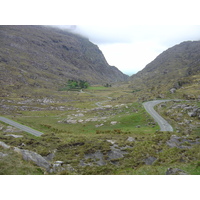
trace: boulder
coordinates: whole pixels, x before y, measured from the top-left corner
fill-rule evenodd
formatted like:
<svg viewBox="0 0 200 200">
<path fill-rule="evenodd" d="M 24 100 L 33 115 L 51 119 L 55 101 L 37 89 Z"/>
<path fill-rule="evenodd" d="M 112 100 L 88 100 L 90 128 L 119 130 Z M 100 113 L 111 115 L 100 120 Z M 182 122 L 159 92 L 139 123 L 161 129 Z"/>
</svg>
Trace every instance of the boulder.
<svg viewBox="0 0 200 200">
<path fill-rule="evenodd" d="M 173 95 L 176 91 L 176 88 L 171 88 L 170 91 Z"/>
<path fill-rule="evenodd" d="M 158 159 L 154 157 L 149 157 L 144 160 L 144 161 L 146 165 L 151 165 Z"/>
<path fill-rule="evenodd" d="M 20 149 L 16 147 L 14 147 L 14 151 L 17 152 L 21 154 L 23 159 L 27 161 L 31 161 L 37 165 L 37 166 L 45 168 L 48 172 L 49 170 L 51 165 L 47 162 L 47 160 L 40 155 L 32 151 L 21 149 Z"/>
<path fill-rule="evenodd" d="M 117 142 L 113 140 L 105 140 L 108 142 L 112 144 L 115 144 Z"/>
<path fill-rule="evenodd" d="M 85 115 L 83 113 L 79 113 L 74 115 L 76 117 L 83 117 Z"/>
<path fill-rule="evenodd" d="M 66 121 L 65 122 L 65 123 L 72 124 L 76 124 L 77 122 L 77 120 L 68 120 Z"/>
<path fill-rule="evenodd" d="M 105 124 L 98 124 L 100 125 L 95 125 L 96 128 L 103 126 Z"/>
<path fill-rule="evenodd" d="M 125 156 L 123 155 L 128 153 L 116 148 L 117 145 L 113 145 L 112 147 L 111 145 L 111 151 L 108 152 L 108 160 L 110 160 L 122 158 L 124 157 Z"/>
<path fill-rule="evenodd" d="M 176 168 L 168 168 L 166 172 L 166 175 L 189 175 L 187 173 L 180 169 Z"/>
<path fill-rule="evenodd" d="M 109 124 L 114 125 L 118 124 L 117 123 L 117 121 L 113 121 Z"/>
<path fill-rule="evenodd" d="M 7 128 L 3 131 L 6 132 L 12 133 L 15 132 L 21 132 L 21 130 L 12 126 L 7 126 Z"/>
<path fill-rule="evenodd" d="M 98 151 L 97 152 L 89 154 L 87 154 L 85 155 L 85 159 L 92 159 L 94 163 L 95 162 L 98 166 L 100 166 L 106 165 L 106 162 L 104 160 L 104 156 L 102 152 Z"/>
<path fill-rule="evenodd" d="M 197 113 L 192 111 L 193 112 L 188 112 L 188 115 L 191 117 L 196 117 L 197 115 Z"/>
<path fill-rule="evenodd" d="M 3 154 L 5 153 L 0 152 L 0 158 L 2 158 L 8 156 L 8 154 Z"/>
<path fill-rule="evenodd" d="M 135 142 L 135 139 L 132 137 L 128 137 L 127 141 L 130 142 Z"/>
<path fill-rule="evenodd" d="M 0 146 L 6 149 L 9 149 L 11 147 L 9 146 L 3 142 L 1 140 L 0 142 Z"/>
<path fill-rule="evenodd" d="M 55 156 L 55 154 L 53 153 L 51 153 L 44 157 L 46 159 L 44 160 L 51 161 L 52 161 Z"/>
</svg>

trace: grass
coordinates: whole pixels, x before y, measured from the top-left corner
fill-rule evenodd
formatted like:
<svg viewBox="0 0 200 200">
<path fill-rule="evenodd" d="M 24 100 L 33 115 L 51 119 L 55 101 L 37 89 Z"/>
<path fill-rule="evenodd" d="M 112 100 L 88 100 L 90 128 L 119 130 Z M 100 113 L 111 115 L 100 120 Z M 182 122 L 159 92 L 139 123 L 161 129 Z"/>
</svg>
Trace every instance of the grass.
<svg viewBox="0 0 200 200">
<path fill-rule="evenodd" d="M 23 111 L 19 108 L 25 104 L 20 104 L 24 99 L 19 99 L 13 98 L 11 102 L 4 103 L 14 109 L 4 116 L 45 133 L 40 137 L 35 137 L 24 132 L 15 133 L 24 137 L 22 138 L 15 138 L 6 136 L 7 125 L 0 122 L 0 140 L 11 146 L 16 146 L 36 152 L 43 156 L 46 156 L 56 150 L 55 156 L 52 162 L 60 160 L 74 168 L 74 171 L 65 170 L 56 174 L 147 174 L 165 174 L 168 167 L 175 167 L 180 168 L 190 174 L 199 174 L 199 165 L 198 161 L 200 157 L 199 153 L 200 151 L 198 144 L 191 149 L 181 149 L 168 147 L 166 143 L 174 133 L 156 131 L 160 128 L 156 125 L 152 125 L 153 121 L 151 117 L 145 111 L 141 103 L 133 100 L 133 94 L 122 91 L 117 88 L 110 88 L 106 91 L 96 90 L 87 93 L 67 92 L 56 93 L 53 98 L 54 102 L 44 103 L 36 101 L 31 101 L 30 106 L 33 109 L 37 107 L 36 111 L 28 110 Z M 2 168 L 0 170 L 2 174 L 44 174 L 44 170 L 30 163 L 23 161 L 19 155 L 9 150 L 9 157 L 0 160 Z M 115 142 L 118 148 L 129 147 L 126 151 L 123 158 L 114 159 L 113 161 L 119 164 L 113 165 L 108 159 L 108 154 L 111 150 L 111 145 L 110 140 Z M 93 159 L 86 160 L 84 155 L 94 153 L 99 152 L 103 153 L 103 158 L 108 165 L 103 166 L 98 166 Z M 71 124 L 61 123 L 69 118 L 85 120 L 83 123 Z M 144 160 L 150 156 L 158 158 L 152 165 L 146 165 Z M 108 117 L 98 122 L 84 122 L 89 118 L 95 118 Z M 92 163 L 92 166 L 80 166 L 80 160 L 86 163 Z M 111 105 L 108 107 L 99 107 L 94 104 L 97 102 L 103 102 L 102 106 Z M 61 106 L 65 106 L 68 110 L 57 110 Z M 130 137 L 134 138 L 133 143 L 126 140 Z M 115 121 L 118 123 L 111 126 L 111 121 Z M 74 115 L 83 113 L 83 116 L 79 117 Z M 96 127 L 97 124 L 102 124 L 104 126 Z M 196 138 L 196 135 L 191 135 L 190 138 Z M 17 169 L 11 169 L 15 165 Z M 108 96 L 113 99 L 107 99 Z M 6 164 L 9 168 L 6 170 Z"/>
<path fill-rule="evenodd" d="M 32 164 L 32 163 L 24 161 L 19 154 L 16 153 L 11 150 L 5 150 L 0 147 L 0 152 L 4 151 L 4 154 L 8 154 L 8 156 L 1 158 L 0 159 L 0 175 L 42 175 L 45 173 L 44 169 L 41 168 Z"/>
</svg>

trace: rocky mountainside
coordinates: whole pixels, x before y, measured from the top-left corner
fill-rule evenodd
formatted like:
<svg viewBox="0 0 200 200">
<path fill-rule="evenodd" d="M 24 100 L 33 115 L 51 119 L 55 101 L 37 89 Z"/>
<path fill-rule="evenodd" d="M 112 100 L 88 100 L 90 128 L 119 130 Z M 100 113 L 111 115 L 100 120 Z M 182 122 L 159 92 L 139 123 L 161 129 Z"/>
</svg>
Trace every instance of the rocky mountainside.
<svg viewBox="0 0 200 200">
<path fill-rule="evenodd" d="M 124 74 L 115 67 L 108 64 L 99 48 L 88 40 L 88 39 L 78 35 L 52 27 L 44 26 L 0 26 L 0 81 L 2 93 L 11 92 L 16 89 L 20 90 L 25 88 L 29 90 L 32 89 L 44 88 L 49 89 L 56 89 L 67 82 L 68 79 L 85 80 L 92 84 L 104 84 L 127 80 L 128 76 Z"/>
<path fill-rule="evenodd" d="M 168 94 L 175 93 L 182 97 L 190 95 L 197 99 L 198 92 L 200 88 L 199 86 L 200 80 L 200 41 L 187 41 L 168 49 L 159 55 L 155 60 L 150 63 L 141 71 L 131 77 L 131 82 L 130 86 L 136 91 L 146 91 L 145 95 L 149 97 L 159 97 L 164 98 Z"/>
</svg>

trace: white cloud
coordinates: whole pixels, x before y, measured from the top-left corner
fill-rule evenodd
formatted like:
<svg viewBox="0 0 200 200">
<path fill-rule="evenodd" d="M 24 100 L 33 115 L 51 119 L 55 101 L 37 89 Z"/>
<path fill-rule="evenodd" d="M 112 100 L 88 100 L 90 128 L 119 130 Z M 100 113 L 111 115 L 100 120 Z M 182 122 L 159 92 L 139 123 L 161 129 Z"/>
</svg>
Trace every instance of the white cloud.
<svg viewBox="0 0 200 200">
<path fill-rule="evenodd" d="M 91 26 L 87 25 L 77 26 L 76 32 L 80 33 L 85 36 L 89 38 L 91 42 L 97 44 L 102 51 L 109 64 L 115 66 L 125 73 L 131 75 L 143 69 L 146 65 L 157 57 L 157 56 L 168 48 L 187 40 L 200 40 L 200 26 L 162 25 L 118 25 L 97 25 Z"/>
</svg>

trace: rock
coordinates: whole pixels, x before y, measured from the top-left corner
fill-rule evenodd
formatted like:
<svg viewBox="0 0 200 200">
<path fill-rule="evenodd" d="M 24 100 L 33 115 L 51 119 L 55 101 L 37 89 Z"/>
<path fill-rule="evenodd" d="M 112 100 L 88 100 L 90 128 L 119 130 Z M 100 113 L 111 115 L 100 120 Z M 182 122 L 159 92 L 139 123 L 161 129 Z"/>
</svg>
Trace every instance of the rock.
<svg viewBox="0 0 200 200">
<path fill-rule="evenodd" d="M 187 173 L 180 169 L 176 168 L 168 168 L 166 174 L 167 175 L 189 175 Z"/>
<path fill-rule="evenodd" d="M 99 125 L 95 125 L 96 128 L 103 126 L 105 124 L 101 124 Z"/>
<path fill-rule="evenodd" d="M 11 126 L 7 126 L 6 130 L 3 131 L 6 132 L 10 132 L 11 133 L 16 132 L 20 132 L 22 131 L 16 128 Z"/>
<path fill-rule="evenodd" d="M 24 136 L 20 135 L 9 134 L 4 136 L 8 136 L 16 138 L 22 138 Z"/>
<path fill-rule="evenodd" d="M 63 161 L 55 161 L 55 164 L 60 164 L 60 165 L 64 163 Z"/>
<path fill-rule="evenodd" d="M 144 160 L 144 161 L 146 165 L 151 165 L 158 159 L 154 157 L 149 157 Z"/>
<path fill-rule="evenodd" d="M 132 137 L 128 137 L 127 141 L 130 142 L 135 142 L 135 139 Z"/>
<path fill-rule="evenodd" d="M 55 154 L 53 153 L 52 153 L 48 154 L 48 155 L 44 157 L 47 161 L 52 161 L 55 156 Z"/>
<path fill-rule="evenodd" d="M 169 139 L 166 143 L 169 147 L 173 148 L 174 147 L 178 147 L 180 143 L 179 139 L 180 139 L 182 138 L 175 135 L 172 135 L 170 139 L 170 141 Z"/>
<path fill-rule="evenodd" d="M 186 138 L 188 137 L 179 137 L 175 135 L 172 135 L 170 139 L 171 140 L 169 140 L 165 143 L 170 147 L 172 148 L 175 147 L 182 149 L 188 149 L 192 148 L 192 145 L 199 144 L 199 140 L 198 139 L 194 140 L 190 140 Z M 186 144 L 187 142 L 187 146 Z"/>
<path fill-rule="evenodd" d="M 92 159 L 94 163 L 95 162 L 97 165 L 101 166 L 106 165 L 106 161 L 105 163 L 104 158 L 103 153 L 102 153 L 99 151 L 96 152 L 91 154 L 87 154 L 85 155 L 85 159 Z"/>
<path fill-rule="evenodd" d="M 124 154 L 128 154 L 126 152 L 122 151 L 121 150 L 116 148 L 116 146 L 112 146 L 111 149 L 112 150 L 108 152 L 108 160 L 110 160 L 122 158 L 124 157 Z"/>
<path fill-rule="evenodd" d="M 1 140 L 0 142 L 0 146 L 6 149 L 9 149 L 11 147 L 9 146 L 3 142 Z"/>
<path fill-rule="evenodd" d="M 105 108 L 112 108 L 112 105 L 105 105 L 107 106 L 102 106 Z"/>
<path fill-rule="evenodd" d="M 27 161 L 31 161 L 35 163 L 37 166 L 45 168 L 48 172 L 49 170 L 51 165 L 47 162 L 47 160 L 40 155 L 32 151 L 21 149 L 20 149 L 16 147 L 14 147 L 14 151 L 19 153 L 21 154 L 23 159 Z"/>
<path fill-rule="evenodd" d="M 56 173 L 61 172 L 65 170 L 66 169 L 59 164 L 53 164 L 52 168 L 47 171 L 50 173 Z"/>
<path fill-rule="evenodd" d="M 171 88 L 170 90 L 171 94 L 174 94 L 176 92 L 176 88 Z"/>
<path fill-rule="evenodd" d="M 114 125 L 118 124 L 117 123 L 117 121 L 113 121 L 109 124 Z"/>
<path fill-rule="evenodd" d="M 197 115 L 197 113 L 195 112 L 188 112 L 188 115 L 191 117 L 196 117 Z"/>
<path fill-rule="evenodd" d="M 105 140 L 108 142 L 112 144 L 115 144 L 116 141 L 112 140 Z"/>
<path fill-rule="evenodd" d="M 141 126 L 139 125 L 137 125 L 136 128 L 141 128 Z"/>
<path fill-rule="evenodd" d="M 85 163 L 84 160 L 80 160 L 80 161 L 79 165 L 83 167 L 88 166 L 93 166 L 93 164 L 91 163 Z"/>
<path fill-rule="evenodd" d="M 83 113 L 79 113 L 74 115 L 76 117 L 83 117 L 85 115 Z"/>
<path fill-rule="evenodd" d="M 65 169 L 66 170 L 71 172 L 76 170 L 69 164 L 64 165 L 63 166 Z"/>
<path fill-rule="evenodd" d="M 0 158 L 2 158 L 8 156 L 8 154 L 3 154 L 5 153 L 0 152 Z"/>
<path fill-rule="evenodd" d="M 192 110 L 194 108 L 192 106 L 188 105 L 182 109 L 186 111 L 188 110 Z"/>
<path fill-rule="evenodd" d="M 65 123 L 72 124 L 76 124 L 77 122 L 77 120 L 68 120 L 66 121 L 65 122 Z"/>
</svg>

